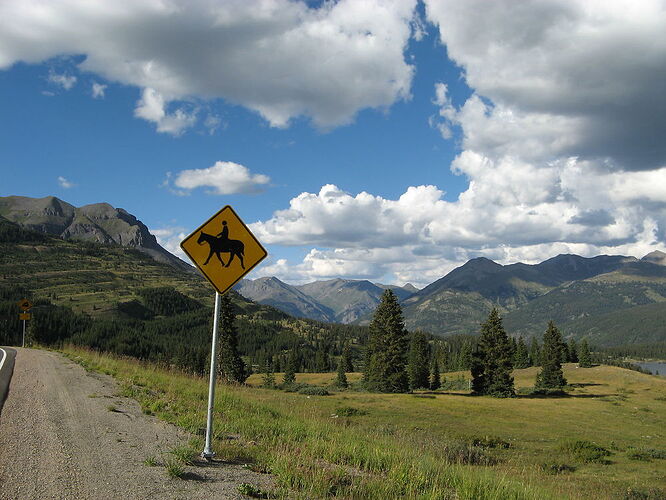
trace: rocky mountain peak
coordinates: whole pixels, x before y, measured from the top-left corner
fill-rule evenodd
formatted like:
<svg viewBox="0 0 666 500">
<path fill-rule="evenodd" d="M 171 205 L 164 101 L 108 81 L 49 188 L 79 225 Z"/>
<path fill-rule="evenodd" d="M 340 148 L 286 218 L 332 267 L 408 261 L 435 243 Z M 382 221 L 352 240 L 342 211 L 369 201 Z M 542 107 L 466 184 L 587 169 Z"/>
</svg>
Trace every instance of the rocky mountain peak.
<svg viewBox="0 0 666 500">
<path fill-rule="evenodd" d="M 656 251 L 651 252 L 644 256 L 641 260 L 644 261 L 659 265 L 666 266 L 666 253 L 658 250 L 654 250 Z"/>
<path fill-rule="evenodd" d="M 86 240 L 106 244 L 116 244 L 122 246 L 135 248 L 148 254 L 156 260 L 183 269 L 191 270 L 190 266 L 173 255 L 160 246 L 155 237 L 142 222 L 124 209 L 118 209 L 107 203 L 98 203 L 86 205 L 78 208 L 55 197 L 35 198 L 12 196 L 8 197 L 0 197 L 0 215 L 28 229 L 53 235 L 66 239 Z"/>
</svg>

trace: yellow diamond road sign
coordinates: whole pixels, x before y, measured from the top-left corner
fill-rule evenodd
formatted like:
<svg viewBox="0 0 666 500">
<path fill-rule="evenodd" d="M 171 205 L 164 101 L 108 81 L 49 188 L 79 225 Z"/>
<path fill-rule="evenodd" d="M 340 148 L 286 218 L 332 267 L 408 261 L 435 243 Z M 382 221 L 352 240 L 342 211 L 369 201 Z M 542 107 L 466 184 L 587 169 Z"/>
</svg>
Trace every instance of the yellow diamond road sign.
<svg viewBox="0 0 666 500">
<path fill-rule="evenodd" d="M 267 256 L 267 252 L 231 207 L 227 205 L 182 241 L 180 245 L 183 250 L 202 273 L 219 293 L 223 294 Z"/>
<path fill-rule="evenodd" d="M 22 299 L 17 303 L 19 307 L 20 308 L 25 311 L 26 311 L 32 308 L 33 306 L 33 304 L 27 299 Z"/>
</svg>

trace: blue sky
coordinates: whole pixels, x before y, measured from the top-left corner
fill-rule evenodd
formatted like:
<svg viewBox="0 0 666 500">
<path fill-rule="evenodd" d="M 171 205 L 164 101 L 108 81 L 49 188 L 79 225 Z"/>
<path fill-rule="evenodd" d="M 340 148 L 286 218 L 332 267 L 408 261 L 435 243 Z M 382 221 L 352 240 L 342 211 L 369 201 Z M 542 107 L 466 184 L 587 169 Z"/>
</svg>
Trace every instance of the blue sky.
<svg viewBox="0 0 666 500">
<path fill-rule="evenodd" d="M 104 201 L 135 214 L 175 253 L 178 241 L 225 204 L 231 204 L 269 249 L 270 257 L 252 276 L 273 275 L 292 283 L 339 277 L 425 285 L 472 257 L 483 255 L 501 262 L 536 262 L 561 253 L 642 255 L 665 246 L 666 188 L 666 101 L 662 88 L 666 50 L 666 15 L 660 2 L 554 2 L 344 1 L 321 4 L 278 0 L 258 2 L 114 2 L 54 1 L 45 8 L 32 1 L 7 0 L 0 9 L 0 164 L 3 174 L 0 195 L 57 196 L 77 206 Z"/>
</svg>

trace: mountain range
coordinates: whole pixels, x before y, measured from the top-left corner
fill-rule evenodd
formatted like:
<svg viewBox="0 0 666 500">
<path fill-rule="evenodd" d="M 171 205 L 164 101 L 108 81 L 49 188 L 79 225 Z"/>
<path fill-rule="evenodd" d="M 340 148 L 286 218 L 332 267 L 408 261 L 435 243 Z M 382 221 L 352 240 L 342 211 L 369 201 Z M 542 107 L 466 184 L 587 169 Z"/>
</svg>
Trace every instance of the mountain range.
<svg viewBox="0 0 666 500">
<path fill-rule="evenodd" d="M 235 290 L 245 297 L 259 303 L 272 306 L 294 316 L 329 322 L 335 322 L 347 324 L 354 322 L 374 311 L 384 290 L 388 288 L 392 289 L 399 299 L 405 299 L 419 290 L 409 283 L 402 287 L 390 285 L 376 284 L 366 280 L 352 280 L 336 279 L 314 282 L 302 285 L 290 285 L 273 276 L 252 280 L 244 279 L 235 286 Z"/>
<path fill-rule="evenodd" d="M 20 196 L 0 197 L 0 216 L 27 229 L 52 235 L 65 239 L 91 241 L 106 244 L 114 244 L 137 249 L 158 261 L 183 270 L 191 271 L 195 269 L 169 252 L 159 245 L 155 237 L 142 222 L 122 208 L 115 208 L 107 203 L 99 203 L 76 207 L 64 201 L 52 196 L 41 198 L 32 198 Z"/>
<path fill-rule="evenodd" d="M 534 265 L 520 263 L 502 265 L 485 258 L 472 259 L 421 290 L 409 284 L 401 287 L 356 280 L 335 279 L 292 286 L 274 277 L 240 281 L 234 288 L 243 296 L 260 304 L 271 306 L 292 316 L 313 319 L 331 323 L 368 324 L 384 290 L 390 287 L 401 301 L 406 325 L 410 330 L 421 329 L 440 336 L 477 333 L 491 308 L 497 307 L 502 314 L 507 331 L 512 335 L 541 336 L 548 320 L 554 320 L 567 337 L 586 337 L 599 345 L 613 345 L 666 340 L 666 252 L 655 251 L 641 258 L 603 255 L 590 258 L 573 255 L 560 255 Z M 193 268 L 161 247 L 143 223 L 125 210 L 103 203 L 76 207 L 55 197 L 35 198 L 11 196 L 0 198 L 0 217 L 33 231 L 55 236 L 65 241 L 89 241 L 140 252 L 158 262 L 168 264 L 174 272 L 167 280 L 181 280 L 178 276 L 195 275 Z M 87 283 L 91 272 L 106 284 L 91 282 L 90 296 L 84 299 L 93 312 L 105 311 L 92 294 L 101 293 L 104 287 L 114 288 L 113 262 L 101 263 L 104 269 L 92 267 L 71 275 L 73 294 L 83 279 Z M 26 279 L 45 280 L 45 271 L 31 273 Z M 43 261 L 45 257 L 36 246 L 34 258 Z M 130 266 L 121 273 L 131 279 L 133 273 Z M 193 283 L 186 291 L 199 290 Z M 83 247 L 75 252 L 87 252 Z"/>
<path fill-rule="evenodd" d="M 510 334 L 528 337 L 541 335 L 548 320 L 554 320 L 567 336 L 578 338 L 585 336 L 601 345 L 657 341 L 666 339 L 666 252 L 655 251 L 639 259 L 634 257 L 605 255 L 588 258 L 570 254 L 557 256 L 535 265 L 521 263 L 502 265 L 486 258 L 474 258 L 421 290 L 409 285 L 402 287 L 392 286 L 402 305 L 406 325 L 410 330 L 421 329 L 440 336 L 476 333 L 492 308 L 497 306 L 504 318 L 504 323 Z M 235 289 L 245 297 L 260 303 L 273 306 L 294 316 L 345 323 L 368 324 L 385 286 L 365 281 L 335 279 L 299 285 L 289 285 L 274 277 L 242 281 Z"/>
</svg>

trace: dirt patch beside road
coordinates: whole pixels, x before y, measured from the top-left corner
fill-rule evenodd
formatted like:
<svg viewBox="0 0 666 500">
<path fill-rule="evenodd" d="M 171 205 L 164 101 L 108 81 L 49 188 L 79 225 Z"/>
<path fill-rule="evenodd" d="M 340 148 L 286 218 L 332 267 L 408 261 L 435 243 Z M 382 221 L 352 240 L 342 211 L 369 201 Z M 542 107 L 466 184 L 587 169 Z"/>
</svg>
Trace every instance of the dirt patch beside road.
<svg viewBox="0 0 666 500">
<path fill-rule="evenodd" d="M 251 483 L 265 491 L 272 489 L 271 476 L 254 473 L 239 466 L 216 461 L 211 464 L 186 467 L 188 480 L 169 478 L 164 467 L 146 465 L 146 459 L 153 457 L 160 462 L 169 455 L 168 451 L 187 442 L 191 436 L 176 427 L 143 414 L 136 401 L 118 396 L 118 387 L 111 377 L 86 372 L 83 368 L 56 353 L 18 348 L 10 392 L 0 418 L 0 499 L 145 499 L 158 498 L 178 499 L 247 498 L 237 492 L 238 484 Z"/>
</svg>

